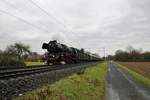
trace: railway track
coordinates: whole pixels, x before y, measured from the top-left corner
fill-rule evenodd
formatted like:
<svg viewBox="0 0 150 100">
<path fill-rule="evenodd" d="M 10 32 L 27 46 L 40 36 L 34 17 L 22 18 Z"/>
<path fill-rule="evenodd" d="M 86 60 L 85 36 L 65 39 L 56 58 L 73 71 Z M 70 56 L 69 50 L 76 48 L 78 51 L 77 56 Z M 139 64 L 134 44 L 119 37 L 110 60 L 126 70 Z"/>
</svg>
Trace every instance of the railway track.
<svg viewBox="0 0 150 100">
<path fill-rule="evenodd" d="M 21 66 L 14 66 L 8 67 L 0 66 L 0 71 L 9 70 L 22 69 L 37 68 L 42 67 L 46 67 L 48 65 L 35 65 L 31 66 L 27 66 L 29 67 Z"/>
<path fill-rule="evenodd" d="M 0 100 L 5 100 L 5 98 L 9 98 L 6 100 L 12 100 L 13 97 L 17 96 L 26 92 L 42 86 L 45 84 L 50 84 L 54 82 L 72 74 L 77 73 L 86 68 L 90 66 L 93 66 L 99 63 L 100 62 L 88 62 L 90 63 L 85 63 L 71 64 L 63 65 L 47 66 L 36 68 L 30 68 L 12 69 L 0 71 Z"/>
<path fill-rule="evenodd" d="M 81 65 L 81 64 L 70 64 L 68 65 L 57 65 L 53 66 L 55 65 L 51 66 L 45 66 L 33 68 L 21 68 L 17 69 L 15 68 L 16 69 L 2 70 L 0 72 L 0 80 L 7 80 L 11 78 L 23 77 L 24 76 L 37 74 L 51 71 L 58 70 L 62 69 L 69 68 Z M 87 65 L 90 63 L 82 63 L 83 66 L 83 64 L 87 64 Z"/>
</svg>

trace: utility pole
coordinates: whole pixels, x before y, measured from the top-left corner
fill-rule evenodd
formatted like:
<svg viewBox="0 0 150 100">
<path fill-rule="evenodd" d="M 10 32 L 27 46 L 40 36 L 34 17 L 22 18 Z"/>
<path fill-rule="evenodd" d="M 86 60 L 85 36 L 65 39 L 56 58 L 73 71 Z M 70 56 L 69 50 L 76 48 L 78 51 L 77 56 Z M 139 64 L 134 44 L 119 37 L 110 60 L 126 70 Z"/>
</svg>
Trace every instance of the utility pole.
<svg viewBox="0 0 150 100">
<path fill-rule="evenodd" d="M 104 59 L 106 62 L 106 48 L 104 46 L 103 50 L 104 54 Z"/>
<path fill-rule="evenodd" d="M 106 48 L 104 46 L 100 51 L 104 52 L 103 53 L 104 60 L 106 60 Z"/>
</svg>

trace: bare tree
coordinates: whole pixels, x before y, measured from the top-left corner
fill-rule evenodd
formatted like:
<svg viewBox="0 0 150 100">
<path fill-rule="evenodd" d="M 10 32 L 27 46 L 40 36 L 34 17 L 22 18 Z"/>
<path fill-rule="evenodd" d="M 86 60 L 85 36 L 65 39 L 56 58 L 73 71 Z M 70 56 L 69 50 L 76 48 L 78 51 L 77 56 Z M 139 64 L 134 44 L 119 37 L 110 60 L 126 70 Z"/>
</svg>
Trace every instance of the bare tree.
<svg viewBox="0 0 150 100">
<path fill-rule="evenodd" d="M 16 55 L 20 61 L 23 57 L 23 56 L 30 53 L 30 47 L 27 45 L 25 45 L 21 43 L 14 43 L 16 44 L 7 46 L 6 50 L 5 50 L 8 54 L 12 55 Z"/>
<path fill-rule="evenodd" d="M 135 50 L 132 46 L 128 45 L 130 46 L 127 46 L 126 51 L 130 53 Z"/>
</svg>

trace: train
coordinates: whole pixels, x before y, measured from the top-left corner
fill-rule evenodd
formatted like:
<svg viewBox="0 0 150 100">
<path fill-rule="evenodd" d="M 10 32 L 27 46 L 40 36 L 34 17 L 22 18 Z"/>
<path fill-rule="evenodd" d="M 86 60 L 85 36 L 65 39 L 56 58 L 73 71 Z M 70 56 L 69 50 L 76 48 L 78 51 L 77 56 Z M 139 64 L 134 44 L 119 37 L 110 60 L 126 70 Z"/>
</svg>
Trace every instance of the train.
<svg viewBox="0 0 150 100">
<path fill-rule="evenodd" d="M 74 63 L 85 62 L 99 61 L 101 60 L 100 57 L 98 57 L 92 54 L 90 54 L 84 51 L 84 49 L 79 49 L 72 47 L 70 47 L 64 44 L 58 43 L 57 40 L 53 40 L 48 43 L 43 43 L 42 48 L 42 49 L 46 49 L 48 51 L 45 54 L 45 59 L 48 65 L 51 64 L 58 64 L 62 62 L 64 62 L 66 64 Z"/>
</svg>

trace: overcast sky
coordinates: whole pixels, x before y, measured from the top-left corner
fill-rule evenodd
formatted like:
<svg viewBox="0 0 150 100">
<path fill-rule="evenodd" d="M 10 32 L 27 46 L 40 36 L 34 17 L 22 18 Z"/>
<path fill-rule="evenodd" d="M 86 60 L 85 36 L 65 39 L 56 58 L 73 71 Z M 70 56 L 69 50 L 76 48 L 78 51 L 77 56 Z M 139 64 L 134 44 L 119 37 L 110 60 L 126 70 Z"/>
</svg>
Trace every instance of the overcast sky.
<svg viewBox="0 0 150 100">
<path fill-rule="evenodd" d="M 102 48 L 106 47 L 107 54 L 114 54 L 115 50 L 120 49 L 125 49 L 129 44 L 136 48 L 142 48 L 145 50 L 150 50 L 150 6 L 150 0 L 0 0 L 0 49 L 4 49 L 8 45 L 17 42 L 21 42 L 30 45 L 32 50 L 41 53 L 45 51 L 41 49 L 42 43 L 53 39 L 57 39 L 62 43 L 67 43 L 68 45 L 80 48 L 84 48 L 93 52 L 100 53 L 98 54 L 103 55 Z M 39 9 L 40 6 L 43 10 Z M 35 6 L 38 5 L 39 7 Z"/>
</svg>

